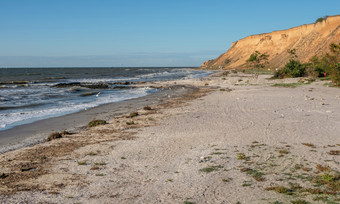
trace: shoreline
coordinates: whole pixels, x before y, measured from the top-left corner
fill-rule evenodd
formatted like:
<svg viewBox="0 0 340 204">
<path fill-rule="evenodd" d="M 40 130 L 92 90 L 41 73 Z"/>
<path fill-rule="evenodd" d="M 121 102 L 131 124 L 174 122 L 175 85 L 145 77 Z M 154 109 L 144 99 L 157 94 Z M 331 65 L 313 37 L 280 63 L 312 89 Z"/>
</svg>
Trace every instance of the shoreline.
<svg viewBox="0 0 340 204">
<path fill-rule="evenodd" d="M 129 113 L 142 108 L 148 105 L 156 105 L 171 97 L 176 98 L 196 90 L 197 87 L 172 85 L 165 87 L 161 87 L 160 90 L 142 97 L 116 102 L 101 105 L 87 110 L 83 110 L 78 112 L 56 117 L 49 118 L 22 125 L 19 125 L 7 130 L 0 131 L 0 155 L 6 152 L 16 150 L 21 148 L 35 145 L 44 142 L 49 135 L 54 132 L 60 132 L 65 131 L 74 132 L 78 132 L 86 129 L 87 125 L 90 121 L 95 119 L 108 120 L 112 119 L 117 116 Z"/>
<path fill-rule="evenodd" d="M 267 80 L 270 76 L 259 75 L 257 79 L 250 75 L 239 73 L 226 76 L 222 73 L 200 80 L 182 80 L 154 83 L 153 86 L 188 85 L 199 88 L 180 97 L 168 97 L 161 103 L 151 106 L 151 110 L 138 109 L 135 115 L 124 114 L 110 119 L 108 124 L 86 129 L 65 137 L 0 155 L 1 171 L 0 200 L 11 203 L 29 202 L 76 203 L 221 203 L 288 203 L 300 200 L 314 203 L 317 196 L 332 202 L 338 201 L 340 179 L 340 140 L 338 136 L 340 116 L 340 89 L 326 87 L 323 82 L 302 83 L 297 79 Z M 331 175 L 333 179 L 326 183 L 321 180 L 326 175 Z M 285 86 L 274 86 L 281 83 Z"/>
</svg>

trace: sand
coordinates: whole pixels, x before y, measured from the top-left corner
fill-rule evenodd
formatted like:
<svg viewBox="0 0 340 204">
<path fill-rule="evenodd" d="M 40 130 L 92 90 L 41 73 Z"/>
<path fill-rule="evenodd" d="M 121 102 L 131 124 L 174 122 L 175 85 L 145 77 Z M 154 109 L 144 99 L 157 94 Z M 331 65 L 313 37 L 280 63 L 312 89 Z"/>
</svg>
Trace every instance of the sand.
<svg viewBox="0 0 340 204">
<path fill-rule="evenodd" d="M 190 85 L 200 87 L 199 91 L 176 97 L 154 105 L 150 104 L 151 110 L 138 110 L 139 115 L 132 118 L 127 114 L 111 118 L 109 124 L 87 129 L 57 140 L 5 153 L 0 156 L 2 178 L 0 178 L 0 199 L 5 203 L 37 203 L 41 202 L 54 203 L 272 203 L 288 203 L 299 200 L 314 203 L 322 203 L 326 200 L 338 203 L 340 188 L 339 180 L 340 144 L 340 89 L 323 86 L 324 82 L 319 81 L 291 88 L 273 87 L 274 83 L 293 83 L 300 79 L 268 80 L 269 75 L 261 75 L 257 78 L 241 73 L 224 76 L 217 74 L 202 80 L 180 80 L 168 82 L 156 82 L 152 85 Z M 126 124 L 133 121 L 133 125 Z"/>
</svg>

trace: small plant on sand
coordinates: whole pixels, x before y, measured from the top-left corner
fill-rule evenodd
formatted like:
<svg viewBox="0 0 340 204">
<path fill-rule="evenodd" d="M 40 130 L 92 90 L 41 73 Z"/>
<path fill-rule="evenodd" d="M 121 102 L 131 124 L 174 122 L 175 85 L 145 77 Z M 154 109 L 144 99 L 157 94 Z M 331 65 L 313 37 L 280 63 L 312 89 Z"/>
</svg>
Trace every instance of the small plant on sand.
<svg viewBox="0 0 340 204">
<path fill-rule="evenodd" d="M 294 194 L 294 190 L 292 189 L 287 188 L 283 186 L 277 186 L 273 187 L 269 187 L 265 188 L 265 190 L 270 191 L 274 191 L 278 193 L 289 195 L 293 195 Z"/>
<path fill-rule="evenodd" d="M 91 152 L 86 155 L 91 156 L 96 156 L 98 154 L 94 152 Z"/>
<path fill-rule="evenodd" d="M 106 163 L 102 161 L 100 162 L 95 162 L 94 164 L 98 166 L 102 166 L 107 164 Z"/>
<path fill-rule="evenodd" d="M 239 170 L 242 172 L 246 172 L 246 174 L 252 176 L 255 180 L 260 182 L 265 181 L 265 178 L 263 176 L 265 175 L 261 172 L 260 172 L 257 170 L 249 168 L 243 168 Z"/>
<path fill-rule="evenodd" d="M 248 160 L 245 154 L 243 153 L 237 153 L 237 159 L 240 160 Z"/>
<path fill-rule="evenodd" d="M 122 161 L 123 160 L 127 159 L 125 157 L 121 157 Z"/>
<path fill-rule="evenodd" d="M 330 155 L 340 155 L 340 150 L 332 150 L 330 152 L 326 152 Z"/>
<path fill-rule="evenodd" d="M 93 127 L 101 125 L 104 125 L 108 123 L 104 120 L 93 120 L 88 123 L 88 127 Z"/>
<path fill-rule="evenodd" d="M 253 185 L 252 181 L 243 181 L 242 186 L 243 187 L 248 187 Z"/>
<path fill-rule="evenodd" d="M 126 124 L 129 125 L 134 125 L 135 124 L 134 121 L 127 121 Z"/>
<path fill-rule="evenodd" d="M 62 134 L 58 132 L 53 132 L 55 133 L 52 133 L 48 136 L 47 141 L 50 141 L 56 139 L 62 138 Z"/>
<path fill-rule="evenodd" d="M 190 201 L 190 198 L 189 198 L 182 203 L 184 204 L 195 204 L 195 202 Z"/>
<path fill-rule="evenodd" d="M 278 151 L 280 152 L 278 153 L 283 154 L 288 154 L 290 152 L 288 150 L 284 149 Z"/>
<path fill-rule="evenodd" d="M 104 174 L 102 173 L 98 173 L 100 174 L 95 174 L 95 176 L 104 176 Z"/>
<path fill-rule="evenodd" d="M 137 112 L 133 112 L 129 114 L 128 118 L 132 118 L 138 116 L 140 114 Z"/>
<path fill-rule="evenodd" d="M 229 182 L 233 180 L 233 178 L 229 178 L 231 177 L 227 178 L 223 178 L 222 181 L 225 182 Z"/>
<path fill-rule="evenodd" d="M 303 83 L 277 83 L 271 86 L 276 87 L 291 88 L 295 88 L 299 86 L 303 85 Z"/>
<path fill-rule="evenodd" d="M 79 166 L 80 165 L 87 165 L 87 161 L 85 160 L 83 161 L 79 161 L 77 162 Z"/>
<path fill-rule="evenodd" d="M 316 167 L 317 170 L 321 172 L 328 172 L 332 169 L 328 166 L 324 166 L 320 164 L 317 164 Z"/>
<path fill-rule="evenodd" d="M 210 166 L 200 169 L 201 172 L 209 173 L 215 171 L 216 171 L 221 168 L 223 168 L 223 166 L 219 165 L 217 166 Z"/>
<path fill-rule="evenodd" d="M 312 148 L 316 148 L 316 146 L 314 144 L 310 143 L 303 143 L 301 144 Z"/>
<path fill-rule="evenodd" d="M 297 200 L 291 201 L 292 204 L 307 204 L 310 203 L 304 200 L 299 199 Z"/>
</svg>

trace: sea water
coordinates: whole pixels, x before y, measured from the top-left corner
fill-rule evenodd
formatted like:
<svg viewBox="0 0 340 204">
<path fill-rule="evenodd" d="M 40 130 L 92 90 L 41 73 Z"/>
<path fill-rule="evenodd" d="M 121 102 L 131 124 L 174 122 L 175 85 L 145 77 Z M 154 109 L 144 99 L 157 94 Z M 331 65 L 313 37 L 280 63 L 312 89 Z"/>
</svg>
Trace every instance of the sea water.
<svg viewBox="0 0 340 204">
<path fill-rule="evenodd" d="M 9 129 L 22 124 L 31 123 L 38 120 L 59 116 L 84 110 L 104 104 L 122 101 L 129 99 L 141 97 L 159 90 L 147 87 L 141 88 L 132 88 L 129 84 L 154 81 L 160 81 L 191 78 L 200 78 L 209 75 L 211 72 L 186 68 L 0 68 L 0 135 L 2 130 Z"/>
</svg>

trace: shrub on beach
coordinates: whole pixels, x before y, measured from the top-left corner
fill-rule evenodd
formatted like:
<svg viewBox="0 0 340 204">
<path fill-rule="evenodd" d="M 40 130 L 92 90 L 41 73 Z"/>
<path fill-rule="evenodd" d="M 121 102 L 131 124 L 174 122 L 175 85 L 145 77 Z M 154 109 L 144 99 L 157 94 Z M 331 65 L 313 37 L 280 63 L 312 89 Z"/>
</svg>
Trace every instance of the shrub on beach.
<svg viewBox="0 0 340 204">
<path fill-rule="evenodd" d="M 108 123 L 104 120 L 93 120 L 88 123 L 88 127 L 93 127 L 101 125 L 104 125 Z"/>
<path fill-rule="evenodd" d="M 303 63 L 293 58 L 297 58 L 296 53 L 295 55 L 295 50 L 289 52 L 292 57 L 288 63 L 284 67 L 284 68 L 274 73 L 274 78 L 298 77 L 306 76 L 307 75 L 313 77 L 313 78 L 320 77 L 330 76 L 334 86 L 340 86 L 340 43 L 337 44 L 333 43 L 330 46 L 330 52 L 325 54 L 321 56 L 315 56 L 310 59 L 308 63 Z"/>
<path fill-rule="evenodd" d="M 274 77 L 278 78 L 295 77 L 301 77 L 305 76 L 306 72 L 306 66 L 299 61 L 297 60 L 291 59 L 284 67 L 284 68 L 275 72 Z"/>
</svg>

